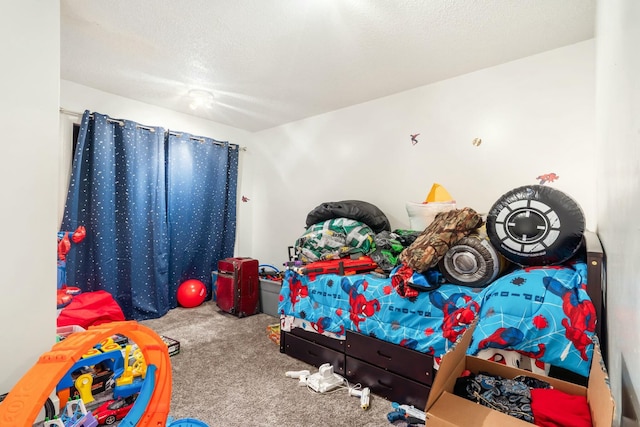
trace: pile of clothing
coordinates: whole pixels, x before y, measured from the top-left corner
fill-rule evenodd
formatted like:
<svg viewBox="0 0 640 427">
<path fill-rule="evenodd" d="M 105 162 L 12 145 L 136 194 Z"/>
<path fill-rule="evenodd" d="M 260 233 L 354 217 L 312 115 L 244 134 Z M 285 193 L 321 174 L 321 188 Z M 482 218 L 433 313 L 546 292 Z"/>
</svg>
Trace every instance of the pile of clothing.
<svg viewBox="0 0 640 427">
<path fill-rule="evenodd" d="M 495 410 L 502 412 L 541 427 L 560 427 L 564 426 L 583 427 L 592 427 L 592 421 L 586 396 L 571 395 L 553 388 L 548 382 L 536 378 L 522 375 L 509 380 L 500 376 L 484 373 L 474 374 L 466 370 L 456 381 L 454 389 L 454 394 Z"/>
<path fill-rule="evenodd" d="M 319 205 L 308 213 L 306 220 L 306 230 L 295 242 L 295 256 L 305 264 L 325 260 L 340 258 L 355 258 L 366 255 L 371 257 L 377 264 L 380 272 L 388 273 L 400 262 L 399 257 L 403 250 L 411 245 L 420 234 L 420 231 L 406 230 L 392 230 L 388 218 L 378 207 L 368 202 L 357 200 L 345 200 L 337 202 L 326 202 Z"/>
</svg>

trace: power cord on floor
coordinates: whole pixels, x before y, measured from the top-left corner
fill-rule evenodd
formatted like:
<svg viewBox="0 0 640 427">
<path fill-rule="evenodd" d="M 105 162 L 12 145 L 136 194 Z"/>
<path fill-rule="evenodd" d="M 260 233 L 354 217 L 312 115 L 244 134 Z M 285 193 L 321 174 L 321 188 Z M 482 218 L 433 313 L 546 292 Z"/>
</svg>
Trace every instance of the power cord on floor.
<svg viewBox="0 0 640 427">
<path fill-rule="evenodd" d="M 362 388 L 362 385 L 359 383 L 351 386 L 347 379 L 339 375 L 334 373 L 335 376 L 341 378 L 342 382 L 334 388 L 330 390 L 322 392 L 317 391 L 312 388 L 307 384 L 307 390 L 312 393 L 317 394 L 329 394 L 344 390 L 347 390 L 349 396 L 355 396 L 360 398 L 361 404 L 361 408 L 365 410 L 369 409 L 370 405 L 370 390 L 368 387 Z"/>
</svg>

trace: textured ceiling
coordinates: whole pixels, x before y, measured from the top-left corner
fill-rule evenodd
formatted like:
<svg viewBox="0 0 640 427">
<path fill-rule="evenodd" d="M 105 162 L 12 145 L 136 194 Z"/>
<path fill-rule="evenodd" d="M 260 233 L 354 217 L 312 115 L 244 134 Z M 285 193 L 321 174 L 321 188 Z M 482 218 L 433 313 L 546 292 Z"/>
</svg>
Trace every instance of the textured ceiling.
<svg viewBox="0 0 640 427">
<path fill-rule="evenodd" d="M 257 131 L 374 99 L 589 39 L 594 37 L 595 0 L 200 0 L 61 0 L 61 78 L 118 95 L 201 117 L 249 131 Z M 216 94 L 213 107 L 190 110 L 189 89 L 206 89 Z"/>
</svg>

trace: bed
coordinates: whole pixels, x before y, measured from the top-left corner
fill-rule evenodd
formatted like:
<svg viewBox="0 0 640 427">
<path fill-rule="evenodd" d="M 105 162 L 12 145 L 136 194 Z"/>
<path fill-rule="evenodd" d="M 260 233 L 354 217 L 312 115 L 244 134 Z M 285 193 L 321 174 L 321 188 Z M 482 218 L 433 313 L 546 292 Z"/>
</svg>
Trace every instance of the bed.
<svg viewBox="0 0 640 427">
<path fill-rule="evenodd" d="M 447 283 L 411 298 L 400 296 L 389 278 L 374 274 L 323 274 L 313 277 L 290 270 L 286 271 L 279 297 L 278 309 L 281 319 L 280 351 L 315 366 L 331 362 L 335 372 L 346 377 L 349 382 L 369 387 L 373 393 L 393 401 L 424 407 L 442 355 L 447 352 L 472 321 L 478 320 L 469 354 L 495 349 L 515 351 L 546 367 L 548 374 L 580 383 L 588 371 L 594 346 L 594 337 L 598 337 L 603 357 L 606 362 L 606 331 L 604 307 L 604 253 L 597 234 L 585 230 L 579 249 L 571 258 L 559 265 L 517 268 L 479 289 Z"/>
</svg>

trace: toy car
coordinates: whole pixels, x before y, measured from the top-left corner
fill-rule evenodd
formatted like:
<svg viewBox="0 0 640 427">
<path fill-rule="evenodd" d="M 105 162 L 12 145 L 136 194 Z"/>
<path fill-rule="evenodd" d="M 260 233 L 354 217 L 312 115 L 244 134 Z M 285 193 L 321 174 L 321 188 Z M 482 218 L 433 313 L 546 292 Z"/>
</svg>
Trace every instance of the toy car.
<svg viewBox="0 0 640 427">
<path fill-rule="evenodd" d="M 99 424 L 104 425 L 111 425 L 125 417 L 132 408 L 136 400 L 137 394 L 124 398 L 106 401 L 92 412 Z"/>
</svg>

